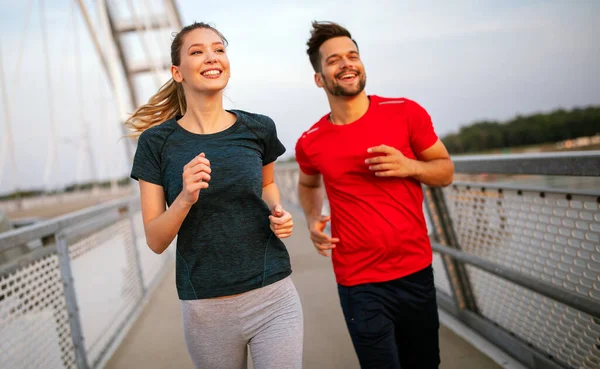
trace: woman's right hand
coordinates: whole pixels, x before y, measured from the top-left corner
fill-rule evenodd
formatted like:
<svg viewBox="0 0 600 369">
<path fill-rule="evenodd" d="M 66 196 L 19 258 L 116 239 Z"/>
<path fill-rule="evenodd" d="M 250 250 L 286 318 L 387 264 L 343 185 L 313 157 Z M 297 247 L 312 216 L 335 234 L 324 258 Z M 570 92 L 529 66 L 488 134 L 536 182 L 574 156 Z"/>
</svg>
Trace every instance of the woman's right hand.
<svg viewBox="0 0 600 369">
<path fill-rule="evenodd" d="M 183 169 L 183 186 L 182 191 L 183 201 L 184 201 L 191 206 L 197 202 L 201 190 L 208 188 L 211 177 L 210 175 L 211 171 L 209 160 L 205 158 L 205 153 L 201 153 L 185 165 Z"/>
</svg>

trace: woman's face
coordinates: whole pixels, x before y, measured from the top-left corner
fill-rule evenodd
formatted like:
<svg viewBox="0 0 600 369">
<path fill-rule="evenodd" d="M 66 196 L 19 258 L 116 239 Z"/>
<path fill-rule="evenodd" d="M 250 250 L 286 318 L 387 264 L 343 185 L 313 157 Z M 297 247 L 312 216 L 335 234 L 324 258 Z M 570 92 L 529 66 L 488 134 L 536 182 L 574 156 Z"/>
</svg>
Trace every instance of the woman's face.
<svg viewBox="0 0 600 369">
<path fill-rule="evenodd" d="M 172 66 L 171 70 L 174 80 L 183 84 L 184 89 L 191 89 L 203 93 L 217 92 L 223 90 L 226 86 L 230 77 L 230 65 L 226 53 L 225 46 L 217 33 L 210 29 L 203 28 L 199 28 L 189 32 L 184 36 L 180 53 L 180 59 L 181 61 L 179 66 Z"/>
</svg>

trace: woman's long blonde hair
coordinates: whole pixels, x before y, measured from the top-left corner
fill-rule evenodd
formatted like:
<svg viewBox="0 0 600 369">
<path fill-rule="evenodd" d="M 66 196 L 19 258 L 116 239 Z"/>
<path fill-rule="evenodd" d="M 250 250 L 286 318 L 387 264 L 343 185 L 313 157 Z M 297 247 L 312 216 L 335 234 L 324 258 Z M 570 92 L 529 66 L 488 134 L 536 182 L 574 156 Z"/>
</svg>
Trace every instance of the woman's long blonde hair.
<svg viewBox="0 0 600 369">
<path fill-rule="evenodd" d="M 147 103 L 141 106 L 126 120 L 125 125 L 133 132 L 128 136 L 136 137 L 149 128 L 162 123 L 176 116 L 185 114 L 187 107 L 183 86 L 171 78 L 159 89 L 157 93 L 150 98 Z M 196 22 L 183 28 L 180 32 L 175 35 L 171 45 L 171 61 L 172 65 L 179 66 L 181 61 L 180 53 L 183 42 L 183 37 L 188 33 L 199 28 L 209 29 L 215 32 L 222 40 L 224 45 L 227 46 L 227 40 L 217 29 L 206 23 L 200 22 Z"/>
</svg>

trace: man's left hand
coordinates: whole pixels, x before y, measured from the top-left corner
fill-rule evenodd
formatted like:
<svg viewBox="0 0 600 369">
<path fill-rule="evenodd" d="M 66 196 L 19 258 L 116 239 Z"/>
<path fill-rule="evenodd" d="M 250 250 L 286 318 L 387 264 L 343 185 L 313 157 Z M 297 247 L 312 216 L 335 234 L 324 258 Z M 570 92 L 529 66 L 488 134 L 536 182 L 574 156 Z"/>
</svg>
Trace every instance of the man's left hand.
<svg viewBox="0 0 600 369">
<path fill-rule="evenodd" d="M 378 146 L 372 147 L 367 150 L 370 153 L 380 153 L 385 155 L 373 157 L 365 160 L 365 163 L 369 165 L 369 169 L 374 172 L 376 176 L 383 177 L 406 177 L 419 175 L 419 165 L 418 161 L 405 157 L 398 149 L 385 145 L 380 145 Z"/>
</svg>

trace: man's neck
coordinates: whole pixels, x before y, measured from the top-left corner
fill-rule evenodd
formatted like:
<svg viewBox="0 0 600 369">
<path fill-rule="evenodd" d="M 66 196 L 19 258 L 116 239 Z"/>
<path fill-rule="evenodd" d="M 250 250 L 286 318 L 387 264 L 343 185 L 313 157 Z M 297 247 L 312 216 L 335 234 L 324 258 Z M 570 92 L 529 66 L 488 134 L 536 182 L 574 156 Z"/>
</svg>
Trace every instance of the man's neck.
<svg viewBox="0 0 600 369">
<path fill-rule="evenodd" d="M 329 119 L 334 125 L 346 125 L 354 122 L 363 116 L 368 110 L 370 102 L 369 98 L 364 89 L 360 94 L 351 97 L 341 96 L 328 96 L 331 112 Z"/>
</svg>

